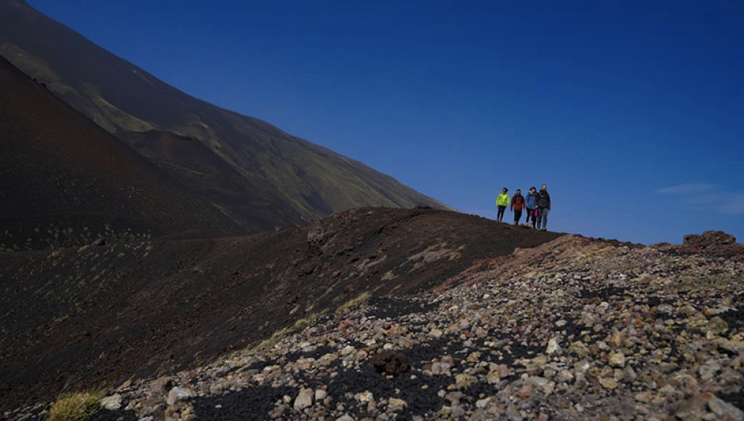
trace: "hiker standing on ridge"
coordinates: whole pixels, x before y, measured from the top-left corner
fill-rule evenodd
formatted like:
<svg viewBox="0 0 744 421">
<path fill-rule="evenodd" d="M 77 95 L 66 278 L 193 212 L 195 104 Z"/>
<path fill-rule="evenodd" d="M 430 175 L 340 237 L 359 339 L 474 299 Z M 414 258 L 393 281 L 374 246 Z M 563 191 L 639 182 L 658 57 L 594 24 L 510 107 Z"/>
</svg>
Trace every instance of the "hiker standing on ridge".
<svg viewBox="0 0 744 421">
<path fill-rule="evenodd" d="M 536 208 L 537 192 L 536 187 L 532 186 L 529 191 L 526 200 L 526 207 L 527 211 L 526 222 L 527 225 L 533 228 L 536 228 Z M 529 224 L 532 220 L 531 225 Z"/>
<path fill-rule="evenodd" d="M 497 221 L 502 222 L 505 210 L 507 206 L 509 206 L 510 199 L 507 193 L 509 191 L 505 186 L 500 193 L 497 198 L 496 205 L 498 209 L 497 217 Z"/>
<path fill-rule="evenodd" d="M 551 201 L 550 196 L 547 190 L 547 185 L 543 184 L 540 191 L 538 192 L 537 197 L 536 203 L 537 207 L 537 228 L 544 231 L 547 229 L 547 225 L 548 215 L 550 211 L 551 207 Z"/>
<path fill-rule="evenodd" d="M 517 226 L 521 217 L 522 211 L 525 207 L 525 200 L 521 193 L 521 189 L 517 189 L 516 194 L 512 197 L 511 202 L 510 208 L 514 213 L 514 225 Z"/>
</svg>

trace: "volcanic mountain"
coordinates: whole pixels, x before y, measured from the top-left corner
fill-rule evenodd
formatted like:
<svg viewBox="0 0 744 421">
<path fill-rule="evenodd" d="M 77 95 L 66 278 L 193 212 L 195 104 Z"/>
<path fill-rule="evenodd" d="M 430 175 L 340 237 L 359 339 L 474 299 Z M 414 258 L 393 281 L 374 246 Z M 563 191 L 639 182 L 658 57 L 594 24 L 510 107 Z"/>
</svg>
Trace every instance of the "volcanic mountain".
<svg viewBox="0 0 744 421">
<path fill-rule="evenodd" d="M 0 57 L 0 182 L 0 251 L 7 250 L 50 248 L 91 242 L 103 237 L 111 240 L 117 237 L 178 235 L 198 236 L 230 233 L 240 229 L 237 223 L 206 201 L 187 192 L 146 159 L 66 104 Z"/>
<path fill-rule="evenodd" d="M 223 109 L 188 95 L 161 81 L 144 70 L 102 49 L 68 27 L 41 14 L 22 0 L 0 0 L 0 54 L 73 107 L 152 161 L 193 193 L 205 199 L 237 221 L 245 232 L 265 231 L 278 227 L 303 225 L 335 212 L 361 206 L 411 207 L 421 204 L 443 209 L 442 204 L 360 163 L 285 132 L 263 121 Z"/>
</svg>

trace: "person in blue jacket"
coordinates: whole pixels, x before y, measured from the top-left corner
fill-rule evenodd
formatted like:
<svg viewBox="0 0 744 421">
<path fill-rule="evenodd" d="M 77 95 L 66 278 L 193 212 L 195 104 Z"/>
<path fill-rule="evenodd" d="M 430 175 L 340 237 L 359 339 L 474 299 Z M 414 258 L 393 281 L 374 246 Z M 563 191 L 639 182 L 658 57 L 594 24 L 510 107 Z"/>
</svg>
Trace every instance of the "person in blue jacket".
<svg viewBox="0 0 744 421">
<path fill-rule="evenodd" d="M 526 200 L 527 217 L 526 222 L 527 225 L 534 228 L 536 223 L 536 208 L 537 190 L 533 185 L 530 189 L 527 195 Z"/>
</svg>

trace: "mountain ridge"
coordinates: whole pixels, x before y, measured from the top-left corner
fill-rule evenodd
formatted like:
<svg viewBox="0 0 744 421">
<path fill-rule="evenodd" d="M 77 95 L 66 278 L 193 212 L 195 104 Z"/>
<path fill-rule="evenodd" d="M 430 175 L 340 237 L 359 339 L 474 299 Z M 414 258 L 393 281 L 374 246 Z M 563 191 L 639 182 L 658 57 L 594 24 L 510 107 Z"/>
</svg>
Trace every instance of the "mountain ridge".
<svg viewBox="0 0 744 421">
<path fill-rule="evenodd" d="M 7 398 L 1 407 L 9 420 L 43 420 L 58 392 L 81 392 L 107 381 L 106 397 L 90 421 L 133 420 L 334 420 L 375 419 L 564 420 L 623 419 L 740 420 L 744 415 L 744 293 L 744 247 L 722 231 L 687 236 L 681 245 L 659 244 L 648 246 L 536 231 L 446 211 L 367 208 L 336 214 L 311 226 L 236 238 L 150 242 L 150 254 L 133 242 L 51 252 L 0 253 L 0 307 L 11 311 L 0 315 L 0 327 L 13 330 L 0 338 L 0 390 Z M 98 285 L 56 284 L 44 279 L 64 273 L 79 277 L 93 267 L 104 269 L 113 263 L 122 268 L 123 279 Z M 11 286 L 15 275 L 33 273 L 26 289 L 44 302 L 24 300 Z M 157 284 L 140 290 L 136 277 L 157 270 Z M 263 291 L 265 299 L 248 302 L 242 299 L 248 291 Z M 124 303 L 109 300 L 128 288 L 135 290 Z M 49 293 L 49 288 L 70 290 L 65 295 Z M 86 298 L 85 290 L 93 288 L 98 295 Z M 117 264 L 111 261 L 116 254 L 125 254 Z M 133 366 L 143 371 L 130 378 Z"/>
<path fill-rule="evenodd" d="M 182 369 L 261 341 L 306 319 L 326 315 L 363 294 L 394 296 L 435 289 L 446 279 L 479 260 L 496 255 L 507 255 L 518 248 L 530 248 L 563 235 L 494 223 L 481 217 L 434 209 L 361 208 L 338 213 L 309 226 L 235 237 L 170 240 L 151 238 L 122 239 L 79 247 L 30 252 L 0 253 L 0 319 L 0 390 L 5 396 L 3 409 L 77 388 L 92 387 L 101 382 L 112 383 Z"/>
<path fill-rule="evenodd" d="M 442 204 L 357 161 L 287 133 L 264 121 L 215 106 L 172 87 L 139 67 L 99 47 L 80 34 L 38 12 L 25 2 L 2 0 L 0 4 L 0 54 L 108 131 L 136 149 L 137 145 L 130 140 L 138 133 L 156 130 L 196 139 L 204 146 L 205 160 L 221 159 L 241 176 L 242 187 L 232 188 L 230 196 L 243 195 L 247 200 L 239 205 L 223 200 L 211 183 L 199 184 L 192 179 L 182 180 L 179 173 L 170 173 L 193 193 L 209 201 L 240 219 L 246 232 L 266 231 L 278 226 L 296 226 L 306 224 L 335 212 L 361 206 L 412 207 L 418 205 L 447 208 Z M 171 170 L 167 156 L 149 157 L 167 172 Z M 267 208 L 273 210 L 273 221 L 266 221 Z"/>
</svg>

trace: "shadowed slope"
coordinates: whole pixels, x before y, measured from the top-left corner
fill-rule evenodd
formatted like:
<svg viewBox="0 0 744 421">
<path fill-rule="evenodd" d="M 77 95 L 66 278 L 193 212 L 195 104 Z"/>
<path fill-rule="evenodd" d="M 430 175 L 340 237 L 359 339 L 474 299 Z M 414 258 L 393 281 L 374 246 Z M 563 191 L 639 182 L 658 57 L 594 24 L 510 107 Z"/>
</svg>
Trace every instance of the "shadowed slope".
<svg viewBox="0 0 744 421">
<path fill-rule="evenodd" d="M 252 231 L 282 226 L 301 225 L 334 212 L 361 206 L 411 207 L 418 204 L 439 207 L 443 205 L 358 162 L 286 133 L 268 123 L 225 110 L 190 96 L 164 83 L 140 68 L 100 48 L 69 28 L 41 14 L 20 0 L 0 0 L 0 53 L 22 70 L 46 85 L 68 103 L 163 167 L 180 168 L 175 173 L 186 187 L 239 217 L 245 229 Z M 186 166 L 171 154 L 147 147 L 141 148 L 140 137 L 128 132 L 146 132 L 154 129 L 198 140 L 205 147 Z M 224 177 L 232 167 L 231 182 L 218 187 L 214 183 L 215 179 Z M 205 168 L 213 171 L 200 178 L 191 175 Z M 272 221 L 266 221 L 267 208 L 272 210 Z M 214 166 L 218 159 L 224 164 Z"/>
<path fill-rule="evenodd" d="M 214 207 L 177 187 L 149 162 L 125 145 L 35 83 L 4 59 L 0 58 L 0 225 L 0 249 L 19 249 L 67 246 L 91 241 L 103 236 L 110 238 L 123 235 L 199 235 L 233 232 L 238 229 L 236 224 Z"/>
<path fill-rule="evenodd" d="M 168 132 L 152 130 L 145 132 L 129 132 L 121 135 L 134 149 L 157 165 L 174 179 L 179 181 L 198 195 L 216 204 L 244 227 L 249 227 L 253 230 L 266 231 L 271 230 L 278 226 L 292 225 L 298 216 L 288 204 L 274 198 L 273 192 L 261 189 L 196 139 Z"/>
</svg>

